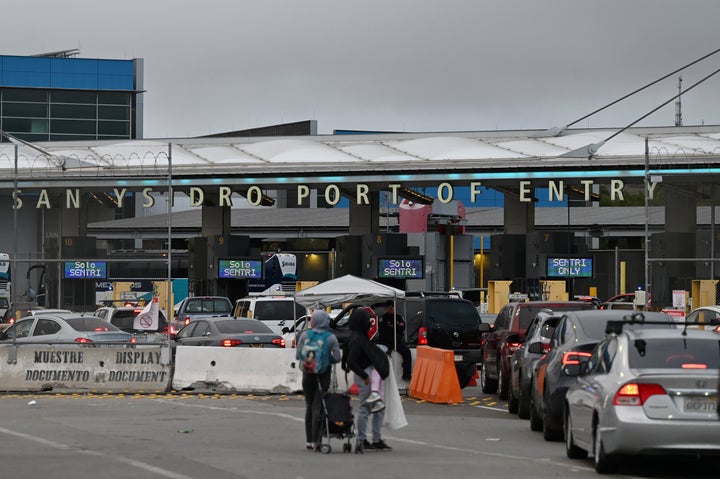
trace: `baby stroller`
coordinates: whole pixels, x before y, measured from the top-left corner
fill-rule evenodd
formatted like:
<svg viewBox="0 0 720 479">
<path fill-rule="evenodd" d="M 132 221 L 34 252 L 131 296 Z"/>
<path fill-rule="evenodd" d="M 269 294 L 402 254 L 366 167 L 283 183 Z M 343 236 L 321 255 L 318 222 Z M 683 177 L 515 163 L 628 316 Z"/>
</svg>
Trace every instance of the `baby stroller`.
<svg viewBox="0 0 720 479">
<path fill-rule="evenodd" d="M 349 393 L 329 392 L 322 395 L 322 404 L 323 408 L 322 415 L 320 441 L 317 451 L 328 454 L 332 451 L 330 441 L 332 437 L 345 441 L 343 444 L 343 452 L 348 453 L 352 451 L 351 439 L 355 436 L 354 418 L 351 403 L 351 399 Z"/>
</svg>

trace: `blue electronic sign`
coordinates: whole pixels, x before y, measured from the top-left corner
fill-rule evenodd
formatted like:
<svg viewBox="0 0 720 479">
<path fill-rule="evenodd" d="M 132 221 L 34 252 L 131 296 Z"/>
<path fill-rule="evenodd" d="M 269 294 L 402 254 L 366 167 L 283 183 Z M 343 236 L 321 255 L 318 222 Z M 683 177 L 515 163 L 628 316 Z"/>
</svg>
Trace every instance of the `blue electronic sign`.
<svg viewBox="0 0 720 479">
<path fill-rule="evenodd" d="M 547 277 L 568 278 L 591 278 L 593 275 L 593 258 L 589 257 L 576 258 L 558 257 L 547 257 Z"/>
<path fill-rule="evenodd" d="M 424 272 L 423 259 L 419 258 L 411 258 L 399 259 L 378 259 L 378 278 L 411 279 L 422 279 Z"/>
<path fill-rule="evenodd" d="M 96 279 L 103 279 L 107 278 L 107 262 L 101 261 L 75 261 L 71 262 L 64 262 L 64 279 L 83 279 L 87 278 Z"/>
<path fill-rule="evenodd" d="M 262 279 L 262 261 L 258 260 L 224 260 L 220 259 L 218 266 L 218 278 L 223 279 Z"/>
</svg>

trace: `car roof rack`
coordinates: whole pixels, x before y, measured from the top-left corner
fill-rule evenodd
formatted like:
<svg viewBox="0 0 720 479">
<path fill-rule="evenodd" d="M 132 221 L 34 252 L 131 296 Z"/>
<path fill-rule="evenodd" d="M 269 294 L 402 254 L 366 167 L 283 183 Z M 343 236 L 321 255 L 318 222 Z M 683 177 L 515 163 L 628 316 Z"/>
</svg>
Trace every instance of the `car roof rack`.
<svg viewBox="0 0 720 479">
<path fill-rule="evenodd" d="M 688 322 L 675 322 L 652 320 L 646 320 L 645 315 L 641 312 L 635 312 L 635 313 L 624 316 L 622 320 L 608 320 L 606 325 L 605 332 L 607 334 L 619 334 L 623 331 L 623 327 L 628 324 L 647 325 L 667 325 L 671 326 L 676 325 L 684 325 L 682 335 L 686 335 L 686 333 Z"/>
</svg>

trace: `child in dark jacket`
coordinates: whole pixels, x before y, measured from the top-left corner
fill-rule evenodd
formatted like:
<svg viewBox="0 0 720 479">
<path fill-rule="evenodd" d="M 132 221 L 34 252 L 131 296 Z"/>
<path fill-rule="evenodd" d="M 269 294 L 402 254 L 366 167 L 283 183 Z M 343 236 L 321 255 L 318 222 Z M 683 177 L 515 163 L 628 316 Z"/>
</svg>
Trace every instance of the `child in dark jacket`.
<svg viewBox="0 0 720 479">
<path fill-rule="evenodd" d="M 368 335 L 371 325 L 369 312 L 363 308 L 356 308 L 351 315 L 349 321 L 349 327 L 351 331 L 351 335 L 348 345 L 347 367 L 354 372 L 354 381 L 358 386 L 360 404 L 357 423 L 358 435 L 358 447 L 368 450 L 392 450 L 381 438 L 381 429 L 384 418 L 384 409 L 373 411 L 373 402 L 367 402 L 372 392 L 371 385 L 371 375 L 374 368 L 382 379 L 388 378 L 390 364 L 387 355 L 369 340 Z M 372 414 L 372 442 L 367 440 L 367 424 L 369 415 Z"/>
</svg>

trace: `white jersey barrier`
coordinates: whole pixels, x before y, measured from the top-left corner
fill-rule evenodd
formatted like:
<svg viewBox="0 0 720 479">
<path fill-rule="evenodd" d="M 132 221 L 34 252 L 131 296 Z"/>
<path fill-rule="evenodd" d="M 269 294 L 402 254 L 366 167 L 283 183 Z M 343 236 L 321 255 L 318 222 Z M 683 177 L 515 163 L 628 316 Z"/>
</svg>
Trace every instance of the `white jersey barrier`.
<svg viewBox="0 0 720 479">
<path fill-rule="evenodd" d="M 8 392 L 69 391 L 123 393 L 156 393 L 177 390 L 209 389 L 218 392 L 285 394 L 302 392 L 302 374 L 298 367 L 294 349 L 200 347 L 194 346 L 177 346 L 174 371 L 169 363 L 169 349 L 158 345 L 139 348 L 94 348 L 69 345 L 22 345 L 0 347 L 0 391 Z M 333 377 L 333 390 L 346 391 L 353 382 L 353 372 L 346 374 L 337 364 Z M 400 389 L 407 389 L 407 383 L 399 379 L 401 372 L 401 356 L 394 351 L 391 363 L 396 371 Z"/>
<path fill-rule="evenodd" d="M 175 369 L 171 386 L 176 390 L 189 389 L 211 389 L 217 392 L 248 392 L 285 394 L 302 391 L 302 374 L 298 367 L 298 362 L 295 358 L 296 350 L 288 348 L 241 348 L 177 346 L 175 358 Z"/>
<path fill-rule="evenodd" d="M 302 392 L 302 373 L 298 367 L 299 361 L 295 359 L 296 348 L 240 348 L 177 346 L 175 360 L 175 369 L 172 382 L 173 390 L 193 389 L 208 389 L 218 392 L 283 394 Z M 338 363 L 335 367 L 334 384 L 337 390 L 346 391 L 353 382 L 353 372 L 346 375 Z M 401 375 L 401 358 L 398 352 L 393 352 L 391 363 L 399 379 Z M 409 383 L 398 379 L 399 389 L 406 389 Z"/>
<path fill-rule="evenodd" d="M 168 391 L 171 380 L 171 368 L 169 364 L 169 348 L 158 346 L 149 346 L 141 348 L 94 348 L 69 345 L 23 345 L 18 347 L 10 346 L 0 347 L 0 391 L 26 391 L 30 392 L 45 391 L 78 390 L 86 392 L 134 392 L 147 393 Z"/>
</svg>

